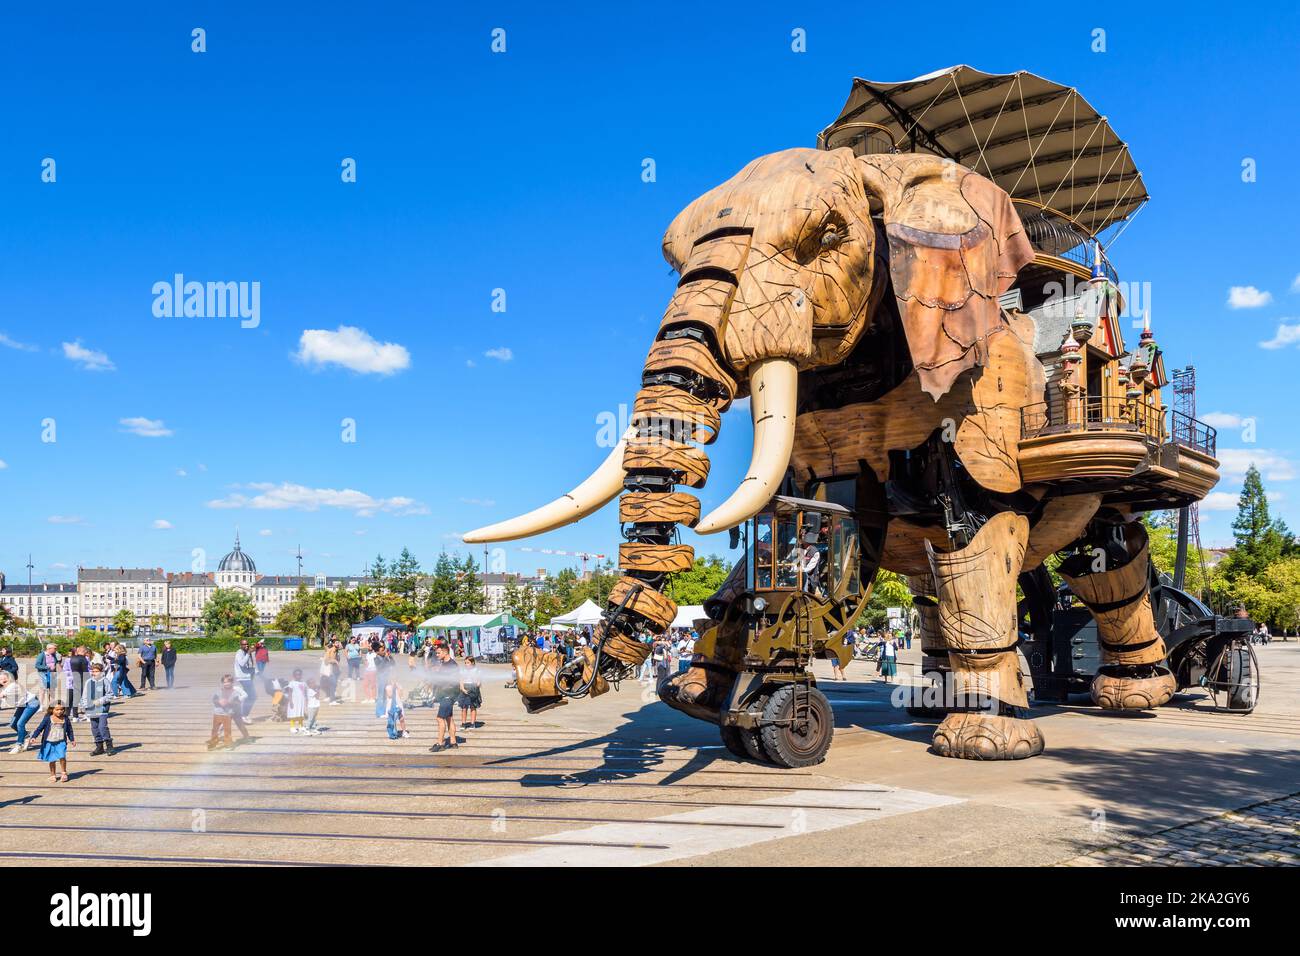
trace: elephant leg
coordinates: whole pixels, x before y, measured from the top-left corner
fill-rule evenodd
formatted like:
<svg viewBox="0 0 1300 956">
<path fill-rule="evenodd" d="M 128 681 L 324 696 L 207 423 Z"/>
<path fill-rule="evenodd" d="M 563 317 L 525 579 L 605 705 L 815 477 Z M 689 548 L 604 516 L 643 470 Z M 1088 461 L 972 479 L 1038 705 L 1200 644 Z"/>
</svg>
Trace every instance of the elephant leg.
<svg viewBox="0 0 1300 956">
<path fill-rule="evenodd" d="M 1028 536 L 1028 519 L 1007 511 L 991 518 L 964 549 L 939 555 L 927 544 L 936 590 L 939 627 L 947 647 L 952 676 L 953 708 L 937 729 L 932 740 L 933 751 L 942 756 L 989 760 L 1019 759 L 1043 752 L 1044 740 L 1035 723 L 1025 717 L 1028 701 L 1016 651 L 1016 581 L 1021 569 Z"/>
<path fill-rule="evenodd" d="M 1117 564 L 1110 551 L 1102 548 L 1075 556 L 1062 563 L 1060 573 L 1076 596 L 1089 608 L 1097 627 L 1102 662 L 1090 687 L 1095 704 L 1106 710 L 1141 710 L 1155 708 L 1167 702 L 1177 690 L 1176 678 L 1165 664 L 1166 648 L 1154 622 L 1149 593 L 1149 558 L 1147 532 L 1141 522 L 1134 521 L 1113 527 L 1116 533 L 1113 543 L 1122 545 L 1122 557 Z"/>
<path fill-rule="evenodd" d="M 939 608 L 935 593 L 933 579 L 928 576 L 916 575 L 906 579 L 913 596 L 913 603 L 919 617 L 922 655 L 922 675 L 926 684 L 913 698 L 913 703 L 906 708 L 910 716 L 924 718 L 944 717 L 948 711 L 948 703 L 952 698 L 952 677 L 948 649 L 939 625 Z"/>
</svg>

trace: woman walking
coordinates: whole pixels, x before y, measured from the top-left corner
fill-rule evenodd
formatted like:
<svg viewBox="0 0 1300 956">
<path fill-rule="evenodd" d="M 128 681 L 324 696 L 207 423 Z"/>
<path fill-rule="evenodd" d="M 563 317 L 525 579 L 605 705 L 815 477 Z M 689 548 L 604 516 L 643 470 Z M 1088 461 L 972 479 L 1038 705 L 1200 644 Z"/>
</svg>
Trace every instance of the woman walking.
<svg viewBox="0 0 1300 956">
<path fill-rule="evenodd" d="M 42 652 L 37 655 L 35 662 L 35 668 L 41 677 L 42 691 L 41 697 L 43 706 L 52 703 L 56 696 L 55 689 L 55 677 L 59 670 L 62 658 L 58 653 L 56 644 L 48 643 Z"/>
<path fill-rule="evenodd" d="M 16 734 L 16 741 L 9 750 L 12 755 L 24 750 L 28 738 L 27 725 L 29 721 L 40 709 L 41 703 L 38 695 L 21 686 L 15 676 L 6 670 L 0 672 L 0 707 L 8 705 L 13 707 L 14 713 L 8 725 Z"/>
<path fill-rule="evenodd" d="M 339 643 L 335 641 L 329 641 L 326 646 L 321 660 L 319 685 L 321 694 L 331 703 L 337 703 L 336 692 L 337 677 L 339 670 Z"/>
<path fill-rule="evenodd" d="M 164 670 L 166 682 L 166 688 L 171 689 L 174 685 L 174 672 L 177 656 L 177 652 L 170 640 L 165 640 L 160 657 Z"/>
<path fill-rule="evenodd" d="M 35 728 L 27 743 L 29 749 L 35 745 L 39 736 L 40 746 L 37 756 L 39 760 L 49 765 L 51 783 L 68 781 L 67 768 L 67 751 L 70 747 L 75 750 L 75 739 L 68 709 L 61 701 L 56 701 L 48 709 L 40 724 Z"/>
<path fill-rule="evenodd" d="M 481 676 L 474 657 L 466 657 L 465 666 L 461 669 L 459 703 L 461 711 L 461 729 L 478 726 L 478 710 L 482 703 L 481 688 Z"/>
<path fill-rule="evenodd" d="M 895 637 L 891 631 L 886 637 L 881 647 L 880 671 L 886 683 L 892 683 L 892 679 L 897 673 L 897 661 L 898 645 Z"/>
</svg>

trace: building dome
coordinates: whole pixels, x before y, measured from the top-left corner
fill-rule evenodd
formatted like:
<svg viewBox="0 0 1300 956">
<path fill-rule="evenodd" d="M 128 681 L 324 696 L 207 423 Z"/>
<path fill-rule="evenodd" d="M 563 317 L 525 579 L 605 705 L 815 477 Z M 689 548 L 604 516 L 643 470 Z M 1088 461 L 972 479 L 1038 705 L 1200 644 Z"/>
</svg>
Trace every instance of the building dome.
<svg viewBox="0 0 1300 956">
<path fill-rule="evenodd" d="M 234 549 L 223 557 L 218 568 L 218 572 L 242 572 L 256 574 L 256 568 L 252 559 L 241 550 L 239 538 L 237 533 L 235 541 Z"/>
</svg>

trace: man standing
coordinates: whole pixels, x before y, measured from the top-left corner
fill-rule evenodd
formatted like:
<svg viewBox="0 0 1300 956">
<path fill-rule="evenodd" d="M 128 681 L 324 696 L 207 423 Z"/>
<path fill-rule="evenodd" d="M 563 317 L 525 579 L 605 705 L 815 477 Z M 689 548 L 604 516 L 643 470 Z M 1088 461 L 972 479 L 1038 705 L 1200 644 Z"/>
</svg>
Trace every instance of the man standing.
<svg viewBox="0 0 1300 956">
<path fill-rule="evenodd" d="M 458 747 L 458 739 L 453 720 L 454 703 L 461 692 L 461 688 L 459 668 L 452 656 L 448 645 L 440 642 L 435 649 L 436 661 L 431 681 L 437 705 L 437 742 L 429 749 L 433 752 Z"/>
<path fill-rule="evenodd" d="M 146 636 L 142 639 L 142 643 L 139 652 L 141 671 L 141 690 L 147 684 L 150 690 L 156 689 L 155 674 L 157 651 L 151 637 Z"/>
<path fill-rule="evenodd" d="M 236 653 L 234 664 L 234 678 L 243 692 L 244 696 L 241 707 L 242 716 L 248 718 L 256 698 L 255 686 L 256 668 L 256 661 L 247 640 L 241 640 L 239 649 Z"/>
</svg>

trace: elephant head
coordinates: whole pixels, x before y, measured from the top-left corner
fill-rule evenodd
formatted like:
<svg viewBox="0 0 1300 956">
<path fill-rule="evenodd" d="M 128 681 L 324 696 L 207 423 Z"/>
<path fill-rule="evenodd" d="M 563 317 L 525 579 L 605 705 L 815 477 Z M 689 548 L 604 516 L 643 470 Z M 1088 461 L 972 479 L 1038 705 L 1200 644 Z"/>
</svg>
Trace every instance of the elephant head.
<svg viewBox="0 0 1300 956">
<path fill-rule="evenodd" d="M 691 548 L 668 543 L 677 522 L 707 534 L 735 526 L 757 512 L 778 489 L 788 466 L 794 437 L 798 371 L 840 364 L 857 345 L 884 296 L 893 290 L 921 387 L 937 401 L 960 372 L 984 362 L 986 338 L 1001 326 L 998 299 L 1032 255 L 1008 196 L 991 182 L 952 162 L 921 154 L 855 156 L 847 147 L 829 151 L 795 148 L 761 157 L 681 211 L 662 240 L 665 257 L 681 277 L 648 354 L 628 433 L 595 474 L 568 494 L 526 515 L 469 533 L 466 542 L 506 540 L 541 533 L 579 519 L 625 490 L 619 513 L 629 542 L 620 548 L 620 565 L 637 590 L 691 564 Z M 722 410 L 748 394 L 755 434 L 750 469 L 732 496 L 700 521 L 698 500 L 674 490 L 674 485 L 703 486 L 709 461 L 701 447 L 716 439 Z M 635 609 L 659 627 L 670 608 L 644 594 Z"/>
</svg>

